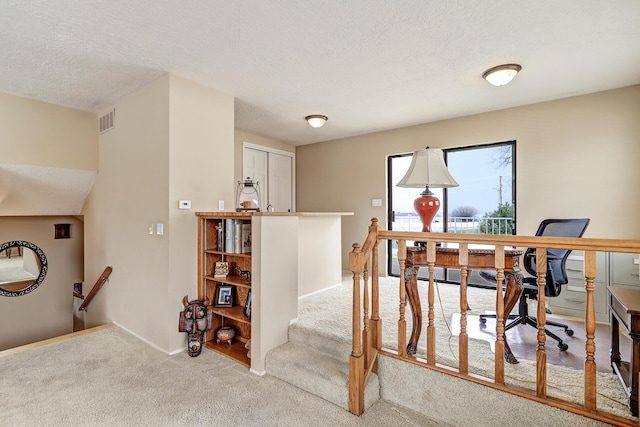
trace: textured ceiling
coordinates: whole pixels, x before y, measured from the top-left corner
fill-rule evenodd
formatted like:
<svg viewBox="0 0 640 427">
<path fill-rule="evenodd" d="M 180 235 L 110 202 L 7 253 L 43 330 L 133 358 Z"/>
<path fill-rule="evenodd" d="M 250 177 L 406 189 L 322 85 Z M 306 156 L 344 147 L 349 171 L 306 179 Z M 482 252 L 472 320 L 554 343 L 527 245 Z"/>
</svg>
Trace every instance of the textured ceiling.
<svg viewBox="0 0 640 427">
<path fill-rule="evenodd" d="M 632 85 L 640 83 L 640 0 L 546 0 L 392 1 L 355 0 L 343 1 L 297 0 L 197 1 L 119 0 L 99 1 L 2 0 L 0 7 L 0 91 L 93 112 L 103 112 L 115 102 L 169 71 L 236 97 L 235 128 L 297 145 L 316 142 Z M 496 89 L 481 79 L 482 72 L 491 66 L 514 62 L 523 65 L 523 70 L 510 85 Z M 309 114 L 326 114 L 330 119 L 322 129 L 311 129 L 302 118 Z"/>
</svg>

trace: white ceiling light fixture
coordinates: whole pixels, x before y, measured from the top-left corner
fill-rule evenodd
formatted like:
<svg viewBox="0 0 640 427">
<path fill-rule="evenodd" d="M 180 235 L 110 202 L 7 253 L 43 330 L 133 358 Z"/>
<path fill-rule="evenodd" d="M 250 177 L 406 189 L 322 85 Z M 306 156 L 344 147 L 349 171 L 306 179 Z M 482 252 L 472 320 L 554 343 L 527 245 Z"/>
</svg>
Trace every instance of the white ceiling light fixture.
<svg viewBox="0 0 640 427">
<path fill-rule="evenodd" d="M 309 115 L 305 117 L 305 118 L 311 127 L 315 128 L 319 128 L 323 126 L 328 119 L 328 117 L 323 115 Z"/>
<path fill-rule="evenodd" d="M 516 75 L 520 71 L 522 67 L 517 64 L 506 64 L 493 67 L 487 70 L 483 73 L 482 77 L 486 80 L 491 84 L 495 86 L 503 86 L 509 83 Z"/>
</svg>

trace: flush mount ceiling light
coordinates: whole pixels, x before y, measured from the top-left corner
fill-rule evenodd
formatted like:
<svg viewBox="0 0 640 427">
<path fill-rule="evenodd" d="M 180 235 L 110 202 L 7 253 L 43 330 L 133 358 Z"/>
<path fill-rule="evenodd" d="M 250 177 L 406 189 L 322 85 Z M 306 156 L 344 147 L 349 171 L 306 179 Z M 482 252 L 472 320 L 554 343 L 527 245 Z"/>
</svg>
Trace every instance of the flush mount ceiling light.
<svg viewBox="0 0 640 427">
<path fill-rule="evenodd" d="M 309 115 L 305 117 L 305 118 L 311 127 L 315 128 L 319 128 L 323 126 L 328 119 L 328 117 L 323 115 Z"/>
<path fill-rule="evenodd" d="M 482 76 L 485 79 L 491 84 L 495 86 L 503 86 L 509 83 L 516 75 L 520 71 L 522 67 L 517 64 L 506 64 L 493 67 L 485 71 Z"/>
</svg>

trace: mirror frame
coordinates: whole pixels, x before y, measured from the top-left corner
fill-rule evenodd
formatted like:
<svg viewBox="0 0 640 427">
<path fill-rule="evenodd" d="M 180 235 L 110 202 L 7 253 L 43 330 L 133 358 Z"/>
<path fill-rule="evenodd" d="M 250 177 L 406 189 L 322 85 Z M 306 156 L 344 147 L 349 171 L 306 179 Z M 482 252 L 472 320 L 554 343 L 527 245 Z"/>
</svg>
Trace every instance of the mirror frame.
<svg viewBox="0 0 640 427">
<path fill-rule="evenodd" d="M 40 271 L 38 276 L 32 284 L 18 291 L 9 291 L 5 290 L 0 286 L 0 296 L 12 297 L 23 296 L 33 291 L 43 282 L 48 270 L 48 266 L 47 259 L 43 251 L 37 246 L 31 242 L 18 240 L 19 241 L 11 241 L 0 244 L 0 253 L 9 248 L 20 246 L 25 247 L 33 251 L 38 257 L 40 261 Z"/>
</svg>

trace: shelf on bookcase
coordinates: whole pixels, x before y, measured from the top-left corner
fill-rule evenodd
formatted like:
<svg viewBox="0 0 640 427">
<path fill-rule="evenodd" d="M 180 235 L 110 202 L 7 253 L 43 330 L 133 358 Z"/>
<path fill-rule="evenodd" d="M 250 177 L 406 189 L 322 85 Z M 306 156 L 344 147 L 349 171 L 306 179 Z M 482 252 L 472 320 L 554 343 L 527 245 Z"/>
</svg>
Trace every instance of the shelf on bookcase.
<svg viewBox="0 0 640 427">
<path fill-rule="evenodd" d="M 251 320 L 244 315 L 244 306 L 239 306 L 227 307 L 217 307 L 211 306 L 209 307 L 215 314 L 244 323 L 250 324 Z"/>
<path fill-rule="evenodd" d="M 251 258 L 251 253 L 232 253 L 221 251 L 206 249 L 204 252 L 208 254 L 215 254 L 227 256 L 240 257 Z"/>
<path fill-rule="evenodd" d="M 236 275 L 230 275 L 225 278 L 221 278 L 212 276 L 205 276 L 206 280 L 238 286 L 246 288 L 251 288 L 251 283 L 246 283 L 246 278 Z"/>
<path fill-rule="evenodd" d="M 250 367 L 251 361 L 247 356 L 248 351 L 245 347 L 245 343 L 238 340 L 234 340 L 232 344 L 224 343 L 217 344 L 215 341 L 209 341 L 204 344 L 205 347 L 209 349 L 217 352 L 247 367 Z"/>
</svg>

